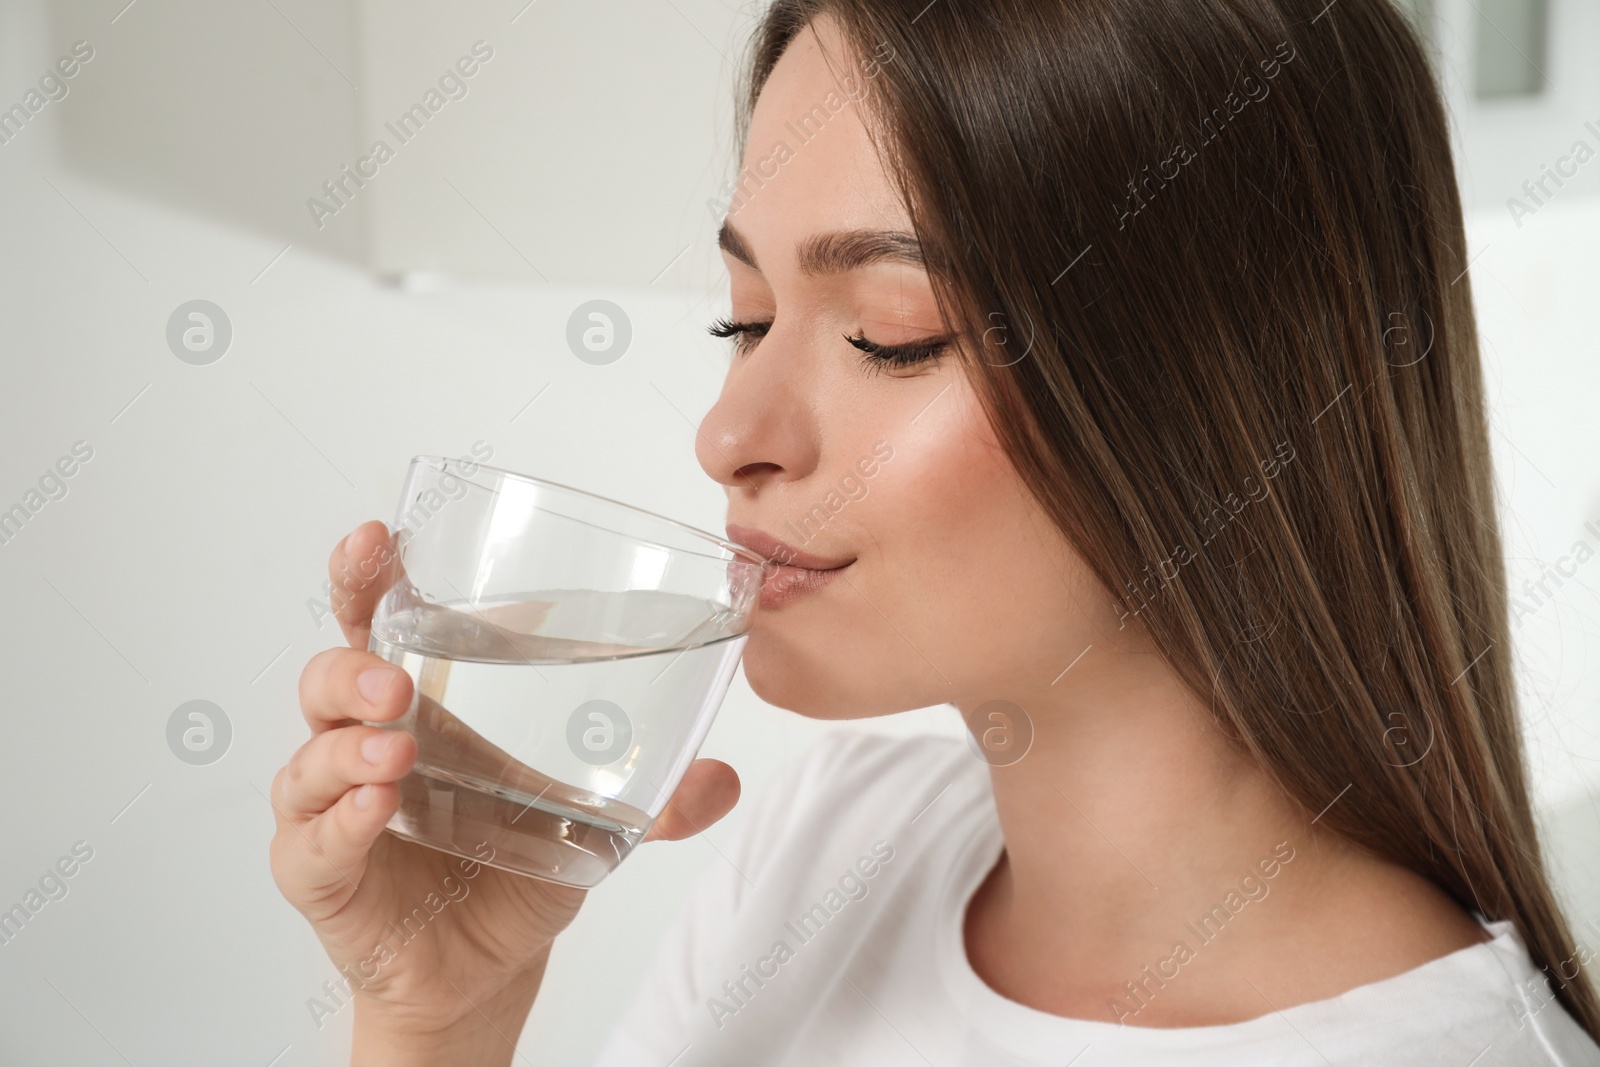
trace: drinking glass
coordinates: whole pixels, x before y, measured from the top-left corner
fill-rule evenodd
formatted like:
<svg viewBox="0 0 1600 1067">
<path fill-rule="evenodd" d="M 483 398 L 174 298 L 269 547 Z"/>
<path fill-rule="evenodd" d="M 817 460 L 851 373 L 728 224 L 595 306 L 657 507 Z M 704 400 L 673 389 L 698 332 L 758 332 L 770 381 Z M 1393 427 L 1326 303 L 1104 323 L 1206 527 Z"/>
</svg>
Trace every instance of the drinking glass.
<svg viewBox="0 0 1600 1067">
<path fill-rule="evenodd" d="M 753 551 L 682 523 L 577 489 L 459 458 L 413 457 L 383 563 L 393 581 L 375 608 L 369 648 L 411 675 L 415 697 L 402 718 L 375 726 L 411 731 L 419 744 L 415 768 L 399 782 L 402 802 L 386 829 L 403 838 L 499 868 L 582 888 L 595 886 L 628 855 L 665 807 L 711 726 L 743 650 L 769 562 Z"/>
</svg>

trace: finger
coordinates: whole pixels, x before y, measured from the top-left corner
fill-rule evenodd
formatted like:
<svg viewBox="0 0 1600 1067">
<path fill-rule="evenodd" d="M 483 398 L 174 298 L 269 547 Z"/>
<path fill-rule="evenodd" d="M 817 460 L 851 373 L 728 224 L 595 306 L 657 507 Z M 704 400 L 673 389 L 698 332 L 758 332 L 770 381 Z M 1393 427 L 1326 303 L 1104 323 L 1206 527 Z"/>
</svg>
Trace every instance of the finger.
<svg viewBox="0 0 1600 1067">
<path fill-rule="evenodd" d="M 302 822 L 326 811 L 354 786 L 395 781 L 409 771 L 418 750 L 414 736 L 404 731 L 357 725 L 319 733 L 296 751 L 273 784 L 277 791 L 273 802 L 290 821 Z"/>
<path fill-rule="evenodd" d="M 686 772 L 666 808 L 657 818 L 643 840 L 677 840 L 692 836 L 721 819 L 735 806 L 741 791 L 738 775 L 730 765 L 716 759 L 697 759 Z"/>
<path fill-rule="evenodd" d="M 399 574 L 398 559 L 388 527 L 377 519 L 359 525 L 334 550 L 329 559 L 329 570 L 331 603 L 348 643 L 353 647 L 366 649 L 369 643 L 371 618 L 377 602 Z"/>
<path fill-rule="evenodd" d="M 364 721 L 389 721 L 403 714 L 411 704 L 412 680 L 404 670 L 373 653 L 351 648 L 332 648 L 315 654 L 300 675 L 299 696 L 302 713 L 314 734 Z"/>
<path fill-rule="evenodd" d="M 271 845 L 271 868 L 275 882 L 285 897 L 304 913 L 314 917 L 337 910 L 353 894 L 363 878 L 371 848 L 400 804 L 400 789 L 395 783 L 374 783 L 352 787 L 325 812 L 303 825 L 288 821 L 281 812 L 276 817 L 278 828 Z"/>
</svg>

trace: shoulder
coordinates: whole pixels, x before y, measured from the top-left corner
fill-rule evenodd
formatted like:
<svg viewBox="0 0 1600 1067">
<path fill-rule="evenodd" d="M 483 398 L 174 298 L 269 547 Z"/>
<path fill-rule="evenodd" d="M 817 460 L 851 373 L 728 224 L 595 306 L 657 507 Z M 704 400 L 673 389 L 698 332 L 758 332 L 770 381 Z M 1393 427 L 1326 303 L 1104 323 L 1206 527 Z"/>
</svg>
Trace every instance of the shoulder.
<svg viewBox="0 0 1600 1067">
<path fill-rule="evenodd" d="M 819 807 L 829 809 L 859 805 L 868 798 L 879 801 L 912 793 L 928 785 L 980 781 L 987 786 L 986 767 L 961 742 L 953 738 L 931 735 L 892 736 L 861 730 L 835 728 L 822 733 L 763 789 L 764 794 L 774 788 L 786 790 L 794 803 L 788 808 L 794 814 Z"/>
<path fill-rule="evenodd" d="M 1331 1000 L 1286 1010 L 1291 1016 L 1300 1013 L 1307 1032 L 1315 1036 L 1321 1023 L 1339 1023 L 1324 1031 L 1332 1042 L 1335 1030 L 1349 1033 L 1353 1020 L 1364 1021 L 1357 1029 L 1377 1043 L 1371 1050 L 1408 1062 L 1444 1067 L 1469 1061 L 1476 1067 L 1600 1067 L 1600 1049 L 1555 997 L 1546 975 L 1536 966 L 1511 920 L 1482 923 L 1490 939 L 1461 949 L 1389 979 L 1362 986 Z"/>
<path fill-rule="evenodd" d="M 856 848 L 863 833 L 880 831 L 915 820 L 920 812 L 953 791 L 965 799 L 989 794 L 987 767 L 958 739 L 933 735 L 890 736 L 862 730 L 833 728 L 822 733 L 755 791 L 738 834 L 743 869 L 754 882 L 780 857 L 789 864 L 836 844 Z"/>
<path fill-rule="evenodd" d="M 651 968 L 598 1061 L 601 1067 L 674 1061 L 688 1045 L 722 1031 L 724 1015 L 712 1011 L 712 998 L 728 998 L 728 981 L 739 981 L 773 951 L 774 939 L 795 937 L 785 924 L 829 924 L 835 944 L 859 944 L 883 922 L 888 933 L 905 909 L 884 906 L 897 892 L 924 893 L 932 881 L 919 875 L 934 869 L 957 840 L 950 823 L 992 817 L 987 766 L 960 739 L 930 735 L 888 735 L 836 727 L 823 730 L 742 798 L 734 811 L 744 813 L 714 844 L 714 851 L 675 922 L 666 931 Z M 836 957 L 814 948 L 784 964 L 783 994 L 763 993 L 751 1011 L 774 1015 L 755 1028 L 763 1040 L 781 1043 L 785 1028 L 804 1021 L 835 981 Z M 765 1058 L 728 1056 L 719 1062 L 763 1062 Z M 877 907 L 858 903 L 870 894 Z M 747 1035 L 755 1022 L 745 1015 Z"/>
<path fill-rule="evenodd" d="M 844 786 L 893 788 L 920 781 L 952 770 L 982 768 L 981 764 L 961 742 L 953 738 L 934 735 L 886 735 L 862 729 L 833 728 L 822 732 L 795 761 L 808 771 L 812 782 L 823 792 Z"/>
<path fill-rule="evenodd" d="M 1506 1021 L 1495 1035 L 1488 1049 L 1507 1064 L 1549 1064 L 1555 1067 L 1600 1067 L 1600 1047 L 1556 998 L 1550 975 L 1536 966 L 1516 926 L 1508 919 L 1483 924 L 1492 939 L 1463 953 L 1477 952 L 1485 961 L 1476 988 L 1484 992 L 1475 997 L 1464 989 L 1457 991 L 1457 1005 L 1477 1000 L 1486 1014 L 1498 1006 Z"/>
</svg>

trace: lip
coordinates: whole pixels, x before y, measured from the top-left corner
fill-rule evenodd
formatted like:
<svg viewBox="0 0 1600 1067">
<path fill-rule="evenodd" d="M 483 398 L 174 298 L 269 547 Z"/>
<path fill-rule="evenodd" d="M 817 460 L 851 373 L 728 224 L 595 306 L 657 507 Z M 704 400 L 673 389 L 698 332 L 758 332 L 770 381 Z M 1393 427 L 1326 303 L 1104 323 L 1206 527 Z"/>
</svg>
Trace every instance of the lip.
<svg viewBox="0 0 1600 1067">
<path fill-rule="evenodd" d="M 776 565 L 764 578 L 759 605 L 764 609 L 774 608 L 827 585 L 856 559 L 831 559 L 800 550 L 758 529 L 729 523 L 726 528 L 728 539 L 754 551 Z"/>
<path fill-rule="evenodd" d="M 827 571 L 841 568 L 853 562 L 855 558 L 843 559 L 831 559 L 802 551 L 758 529 L 728 522 L 726 530 L 729 539 L 754 551 L 765 558 L 781 565 L 816 571 Z"/>
</svg>

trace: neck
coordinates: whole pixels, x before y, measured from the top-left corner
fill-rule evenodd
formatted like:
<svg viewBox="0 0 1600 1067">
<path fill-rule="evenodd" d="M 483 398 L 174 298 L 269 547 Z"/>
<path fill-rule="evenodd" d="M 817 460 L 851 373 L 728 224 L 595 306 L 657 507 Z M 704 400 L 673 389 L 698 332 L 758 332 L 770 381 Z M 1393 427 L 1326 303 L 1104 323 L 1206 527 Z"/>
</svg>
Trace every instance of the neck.
<svg viewBox="0 0 1600 1067">
<path fill-rule="evenodd" d="M 1105 1018 L 1116 995 L 1145 1020 L 1192 1003 L 1208 984 L 1204 979 L 1143 985 L 1152 993 L 1141 1000 L 1126 990 L 1183 945 L 1196 956 L 1237 960 L 1254 945 L 1266 947 L 1315 909 L 1324 875 L 1349 864 L 1356 852 L 1277 789 L 1263 769 L 1224 737 L 1213 717 L 1156 656 L 1113 655 L 1075 665 L 1071 682 L 1011 697 L 1028 712 L 1034 729 L 1033 745 L 1019 761 L 990 771 L 1006 848 L 1004 856 L 974 900 L 968 921 L 997 961 L 1048 960 L 1047 973 L 1016 977 L 1029 1002 L 1075 1006 L 1065 1014 Z M 1194 971 L 1218 972 L 1216 966 L 1195 965 Z M 1166 973 L 1189 967 L 1168 962 Z"/>
</svg>

